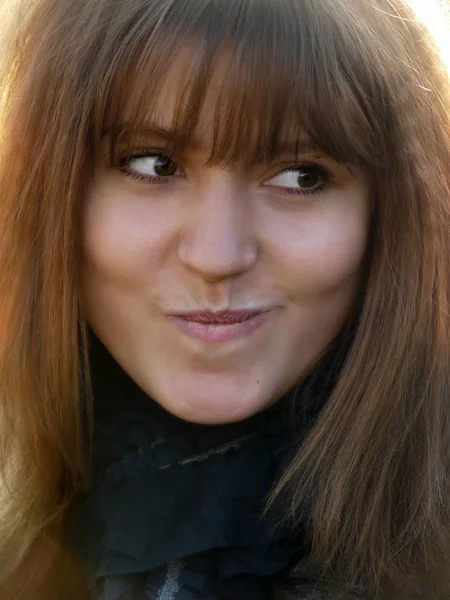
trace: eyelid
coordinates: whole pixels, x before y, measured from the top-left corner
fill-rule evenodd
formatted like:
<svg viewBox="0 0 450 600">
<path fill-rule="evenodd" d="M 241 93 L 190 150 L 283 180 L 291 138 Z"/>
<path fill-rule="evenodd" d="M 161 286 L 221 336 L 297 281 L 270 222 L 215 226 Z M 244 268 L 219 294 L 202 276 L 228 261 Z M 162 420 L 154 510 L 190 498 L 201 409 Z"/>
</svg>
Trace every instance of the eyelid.
<svg viewBox="0 0 450 600">
<path fill-rule="evenodd" d="M 326 192 L 331 187 L 335 187 L 335 175 L 331 170 L 315 162 L 304 161 L 303 163 L 297 163 L 289 165 L 285 165 L 270 177 L 266 178 L 262 183 L 262 187 L 279 194 L 297 198 L 305 198 L 319 195 Z M 301 171 L 302 168 L 311 168 L 317 171 L 320 182 L 310 188 L 304 188 L 288 185 L 284 185 L 276 180 L 282 177 L 289 172 Z"/>
<path fill-rule="evenodd" d="M 310 165 L 314 165 L 331 168 L 332 164 L 336 162 L 327 155 L 314 152 L 304 152 L 297 155 L 291 154 L 281 155 L 275 158 L 276 159 L 271 161 L 266 165 L 272 170 L 281 169 L 298 168 L 299 166 Z"/>
<path fill-rule="evenodd" d="M 147 150 L 133 150 L 130 154 L 123 153 L 112 167 L 120 172 L 126 177 L 148 185 L 153 184 L 166 184 L 173 181 L 174 179 L 183 178 L 186 176 L 185 172 L 173 158 L 171 154 L 164 150 Z M 140 172 L 138 168 L 134 168 L 130 163 L 136 160 L 149 158 L 154 159 L 158 157 L 163 157 L 168 158 L 175 168 L 175 172 L 171 174 L 162 175 Z"/>
<path fill-rule="evenodd" d="M 275 166 L 270 169 L 270 174 L 266 174 L 263 179 L 264 183 L 284 173 L 301 169 L 303 167 L 312 167 L 316 168 L 323 173 L 326 178 L 331 179 L 334 177 L 334 171 L 329 167 L 316 161 L 308 160 L 303 160 L 299 159 L 298 162 L 279 164 Z"/>
<path fill-rule="evenodd" d="M 161 155 L 170 157 L 175 162 L 177 162 L 172 153 L 168 148 L 158 148 L 144 148 L 140 149 L 130 148 L 129 150 L 123 149 L 115 153 L 115 156 L 119 158 L 120 161 L 127 160 L 131 160 L 137 158 L 153 157 Z"/>
</svg>

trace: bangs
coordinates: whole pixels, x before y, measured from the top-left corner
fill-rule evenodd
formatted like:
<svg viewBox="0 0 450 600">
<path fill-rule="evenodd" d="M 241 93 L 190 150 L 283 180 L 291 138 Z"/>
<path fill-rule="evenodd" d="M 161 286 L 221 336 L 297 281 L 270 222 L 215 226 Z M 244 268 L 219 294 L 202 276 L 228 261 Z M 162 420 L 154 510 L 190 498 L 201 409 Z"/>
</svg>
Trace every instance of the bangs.
<svg viewBox="0 0 450 600">
<path fill-rule="evenodd" d="M 374 60 L 366 60 L 358 48 L 363 42 L 351 37 L 328 12 L 320 0 L 304 3 L 292 0 L 167 0 L 162 2 L 149 1 L 119 10 L 115 17 L 112 58 L 102 80 L 96 108 L 96 145 L 107 133 L 110 137 L 112 152 L 122 138 L 131 141 L 160 122 L 160 107 L 174 102 L 166 129 L 170 130 L 170 144 L 174 151 L 181 152 L 195 144 L 202 122 L 205 103 L 214 89 L 213 117 L 208 120 L 208 163 L 228 163 L 262 164 L 287 151 L 296 153 L 310 143 L 336 160 L 367 170 L 388 162 L 389 106 L 380 76 L 374 70 Z M 183 63 L 177 70 L 176 101 L 165 97 L 165 87 L 175 64 Z"/>
</svg>

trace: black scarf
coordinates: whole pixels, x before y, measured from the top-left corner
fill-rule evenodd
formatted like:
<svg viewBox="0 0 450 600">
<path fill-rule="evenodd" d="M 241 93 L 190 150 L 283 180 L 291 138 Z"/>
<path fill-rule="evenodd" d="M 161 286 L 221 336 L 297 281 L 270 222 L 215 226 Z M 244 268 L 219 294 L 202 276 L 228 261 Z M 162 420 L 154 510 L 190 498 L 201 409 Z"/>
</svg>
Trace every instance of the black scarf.
<svg viewBox="0 0 450 600">
<path fill-rule="evenodd" d="M 92 468 L 93 484 L 90 492 L 73 513 L 70 524 L 71 541 L 74 550 L 84 563 L 94 598 L 100 600 L 263 600 L 270 598 L 273 581 L 300 556 L 304 540 L 294 538 L 277 526 L 277 518 L 261 518 L 261 510 L 276 479 L 297 450 L 302 439 L 330 394 L 342 365 L 344 353 L 332 350 L 302 385 L 270 408 L 242 422 L 230 425 L 210 426 L 191 424 L 174 417 L 153 401 L 128 377 L 94 336 L 90 347 L 94 397 L 95 425 Z"/>
</svg>

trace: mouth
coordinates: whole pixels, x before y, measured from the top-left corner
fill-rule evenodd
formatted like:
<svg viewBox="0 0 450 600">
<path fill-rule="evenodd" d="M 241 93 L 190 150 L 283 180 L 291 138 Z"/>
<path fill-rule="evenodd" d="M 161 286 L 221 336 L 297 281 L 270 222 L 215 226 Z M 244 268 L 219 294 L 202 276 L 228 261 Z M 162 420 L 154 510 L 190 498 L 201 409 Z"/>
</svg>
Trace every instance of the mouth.
<svg viewBox="0 0 450 600">
<path fill-rule="evenodd" d="M 168 315 L 169 320 L 180 330 L 191 337 L 206 342 L 214 343 L 230 341 L 246 337 L 250 335 L 262 326 L 271 311 L 270 309 L 263 309 L 261 310 L 240 310 L 213 312 L 214 311 L 198 311 Z"/>
</svg>

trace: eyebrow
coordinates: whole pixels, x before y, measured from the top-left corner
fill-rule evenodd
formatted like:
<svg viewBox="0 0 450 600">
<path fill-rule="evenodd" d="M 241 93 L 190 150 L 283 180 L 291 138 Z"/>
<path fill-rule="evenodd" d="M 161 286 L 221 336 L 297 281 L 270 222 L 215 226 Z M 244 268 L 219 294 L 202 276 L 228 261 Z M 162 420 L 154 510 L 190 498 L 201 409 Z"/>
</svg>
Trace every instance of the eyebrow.
<svg viewBox="0 0 450 600">
<path fill-rule="evenodd" d="M 108 127 L 102 132 L 101 137 L 115 137 L 126 140 L 130 138 L 135 138 L 142 139 L 156 137 L 160 138 L 171 144 L 183 143 L 183 139 L 190 138 L 189 145 L 191 149 L 198 150 L 204 147 L 200 140 L 196 139 L 192 139 L 192 136 L 178 130 L 170 129 L 155 121 L 140 124 L 124 121 L 120 121 Z M 324 157 L 326 154 L 321 147 L 305 134 L 298 139 L 287 140 L 280 144 L 277 154 L 284 154 L 294 156 L 300 154 L 311 154 L 317 157 Z"/>
</svg>

